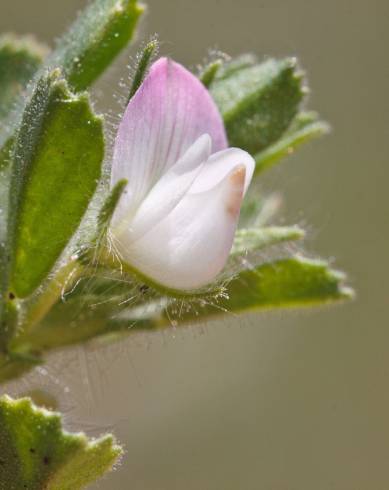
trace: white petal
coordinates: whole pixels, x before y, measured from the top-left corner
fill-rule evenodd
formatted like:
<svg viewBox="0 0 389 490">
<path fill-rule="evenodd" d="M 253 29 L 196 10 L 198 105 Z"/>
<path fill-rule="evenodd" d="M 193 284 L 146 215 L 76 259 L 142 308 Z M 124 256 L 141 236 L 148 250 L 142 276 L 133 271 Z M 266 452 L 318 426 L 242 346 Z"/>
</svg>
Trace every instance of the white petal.
<svg viewBox="0 0 389 490">
<path fill-rule="evenodd" d="M 119 222 L 113 222 L 113 234 L 120 240 L 124 240 L 129 244 L 140 237 L 168 215 L 181 200 L 188 191 L 199 174 L 204 164 L 209 158 L 211 151 L 211 140 L 210 135 L 206 134 L 198 138 L 195 142 L 178 161 L 178 162 L 167 171 L 154 186 L 136 211 L 135 215 L 129 213 Z"/>
<path fill-rule="evenodd" d="M 199 175 L 193 185 L 190 189 L 189 193 L 198 193 L 207 191 L 216 185 L 225 178 L 228 173 L 233 169 L 239 165 L 243 165 L 245 168 L 245 173 L 244 194 L 245 194 L 252 178 L 255 166 L 255 162 L 249 153 L 243 150 L 236 148 L 228 148 L 211 155 L 211 156 L 203 167 Z"/>
<path fill-rule="evenodd" d="M 191 290 L 199 288 L 209 283 L 217 276 L 224 266 L 230 252 L 235 232 L 244 190 L 246 167 L 239 164 L 214 187 L 207 191 L 193 194 L 188 192 L 170 214 L 142 237 L 129 246 L 124 239 L 116 244 L 123 258 L 136 269 L 156 282 L 166 287 L 178 290 Z"/>
</svg>

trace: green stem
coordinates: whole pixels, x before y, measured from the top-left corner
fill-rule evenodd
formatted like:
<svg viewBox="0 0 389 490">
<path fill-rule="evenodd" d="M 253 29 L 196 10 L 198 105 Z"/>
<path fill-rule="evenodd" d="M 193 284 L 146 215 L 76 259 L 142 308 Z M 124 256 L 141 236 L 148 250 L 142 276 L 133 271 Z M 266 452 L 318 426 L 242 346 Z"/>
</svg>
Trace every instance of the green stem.
<svg viewBox="0 0 389 490">
<path fill-rule="evenodd" d="M 27 305 L 25 313 L 22 318 L 19 327 L 23 333 L 30 333 L 37 328 L 39 324 L 47 314 L 55 303 L 59 300 L 65 288 L 68 289 L 77 281 L 84 270 L 84 267 L 78 261 L 78 259 L 73 260 L 60 269 L 45 289 L 36 299 L 32 300 L 30 304 Z M 18 337 L 15 341 L 18 342 Z"/>
</svg>

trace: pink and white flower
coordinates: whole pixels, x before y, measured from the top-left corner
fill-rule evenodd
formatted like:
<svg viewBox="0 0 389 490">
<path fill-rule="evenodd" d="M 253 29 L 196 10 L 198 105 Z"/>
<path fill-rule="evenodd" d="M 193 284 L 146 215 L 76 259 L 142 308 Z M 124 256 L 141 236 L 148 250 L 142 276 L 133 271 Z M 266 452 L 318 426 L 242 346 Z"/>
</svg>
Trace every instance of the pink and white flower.
<svg viewBox="0 0 389 490">
<path fill-rule="evenodd" d="M 169 59 L 162 58 L 153 64 L 148 75 L 129 103 L 119 127 L 114 149 L 111 180 L 112 188 L 120 179 L 127 179 L 128 183 L 115 211 L 110 227 L 110 234 L 123 261 L 131 267 L 161 286 L 177 290 L 194 290 L 206 285 L 214 280 L 224 267 L 231 249 L 239 216 L 242 200 L 249 185 L 254 171 L 254 159 L 242 149 L 229 148 L 221 115 L 208 91 L 197 78 L 182 66 Z"/>
</svg>

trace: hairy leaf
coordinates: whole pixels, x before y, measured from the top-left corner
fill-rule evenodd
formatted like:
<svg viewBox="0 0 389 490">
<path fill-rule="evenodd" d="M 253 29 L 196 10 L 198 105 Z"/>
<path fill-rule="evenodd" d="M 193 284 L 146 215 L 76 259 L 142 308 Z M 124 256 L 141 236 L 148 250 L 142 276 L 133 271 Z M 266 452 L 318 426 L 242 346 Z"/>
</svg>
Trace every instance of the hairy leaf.
<svg viewBox="0 0 389 490">
<path fill-rule="evenodd" d="M 0 124 L 0 147 L 4 144 L 7 138 L 12 136 L 21 119 L 23 111 L 32 94 L 36 84 L 44 73 L 59 68 L 73 91 L 82 91 L 89 87 L 104 71 L 133 37 L 139 19 L 145 8 L 135 0 L 94 0 L 79 15 L 77 19 L 67 32 L 58 39 L 56 49 L 46 59 L 24 99 L 20 98 L 12 116 L 7 118 L 3 127 L 7 130 L 2 133 Z M 30 48 L 35 52 L 35 45 L 26 39 Z M 5 73 L 0 64 L 0 74 Z"/>
<path fill-rule="evenodd" d="M 252 66 L 258 64 L 258 60 L 256 56 L 252 53 L 246 53 L 231 59 L 225 62 L 217 73 L 215 79 L 218 80 L 224 79 L 234 75 L 238 71 Z"/>
<path fill-rule="evenodd" d="M 249 311 L 275 308 L 298 307 L 310 306 L 348 299 L 353 295 L 353 291 L 343 285 L 345 275 L 331 269 L 326 262 L 296 257 L 262 264 L 253 269 L 242 271 L 223 287 L 216 296 L 211 294 L 203 297 L 193 298 L 193 304 L 191 308 L 182 306 L 182 300 L 177 301 L 177 307 L 140 320 L 133 315 L 130 309 L 111 321 L 109 326 L 110 330 L 124 331 L 128 329 L 155 329 L 164 328 L 172 324 L 184 324 L 208 320 L 213 317 L 229 313 L 241 313 Z"/>
<path fill-rule="evenodd" d="M 85 89 L 98 78 L 112 61 L 133 37 L 138 20 L 144 9 L 136 0 L 94 0 L 79 16 L 77 20 L 66 34 L 58 40 L 56 49 L 48 61 L 48 67 L 53 68 L 60 67 L 73 91 L 81 91 Z"/>
<path fill-rule="evenodd" d="M 293 153 L 296 148 L 316 137 L 321 136 L 329 131 L 329 125 L 319 120 L 317 114 L 312 112 L 308 113 L 303 112 L 297 115 L 291 126 L 282 136 L 278 141 L 255 155 L 256 165 L 255 173 L 259 173 L 271 167 L 281 159 Z"/>
<path fill-rule="evenodd" d="M 255 154 L 263 150 L 278 139 L 288 127 L 297 113 L 299 104 L 303 97 L 302 80 L 301 74 L 297 72 L 295 59 L 286 59 L 280 60 L 270 59 L 263 63 L 234 71 L 226 77 L 215 81 L 211 86 L 211 92 L 222 114 L 225 124 L 230 145 L 245 149 L 251 154 Z"/>
<path fill-rule="evenodd" d="M 326 262 L 297 257 L 264 263 L 252 269 L 242 271 L 215 289 L 202 294 L 178 298 L 162 297 L 152 290 L 135 284 L 122 275 L 111 279 L 104 275 L 104 271 L 98 271 L 92 280 L 86 277 L 82 284 L 63 301 L 59 301 L 35 331 L 22 333 L 11 344 L 12 353 L 7 364 L 2 367 L 0 362 L 0 380 L 11 378 L 24 370 L 30 369 L 39 359 L 34 358 L 32 352 L 41 352 L 67 345 L 75 344 L 99 337 L 107 338 L 134 333 L 139 330 L 152 330 L 197 322 L 202 322 L 227 313 L 242 313 L 248 311 L 278 308 L 310 306 L 348 299 L 353 296 L 353 291 L 344 286 L 344 274 L 332 270 Z"/>
<path fill-rule="evenodd" d="M 291 227 L 265 227 L 242 229 L 237 230 L 234 240 L 231 252 L 232 257 L 235 257 L 241 254 L 268 247 L 285 241 L 298 240 L 304 237 L 304 231 L 300 228 L 296 226 Z"/>
<path fill-rule="evenodd" d="M 57 302 L 45 318 L 31 332 L 27 329 L 20 333 L 10 345 L 11 356 L 9 361 L 15 361 L 13 356 L 23 355 L 26 353 L 46 351 L 55 348 L 84 342 L 109 332 L 109 319 L 120 312 L 127 305 L 141 304 L 150 300 L 150 295 L 144 293 L 144 287 L 134 284 L 129 277 L 118 272 L 113 274 L 104 269 L 94 269 L 91 275 L 85 275 L 71 292 L 62 299 Z M 3 377 L 13 377 L 12 371 L 16 369 L 17 365 L 13 362 L 8 368 L 8 374 Z M 2 371 L 0 364 L 0 380 Z"/>
<path fill-rule="evenodd" d="M 107 435 L 95 440 L 89 440 L 83 433 L 73 434 L 63 431 L 60 414 L 36 407 L 28 397 L 15 400 L 5 395 L 0 398 L 0 488 L 10 490 L 20 490 L 24 489 L 33 490 L 77 490 L 85 487 L 111 469 L 113 465 L 122 452 L 121 448 L 117 445 L 111 435 Z"/>
<path fill-rule="evenodd" d="M 11 259 L 10 268 L 10 288 L 15 296 L 24 297 L 32 293 L 48 274 L 80 223 L 81 219 L 96 188 L 100 175 L 104 152 L 102 120 L 93 114 L 86 96 L 74 96 L 68 90 L 64 81 L 60 80 L 55 71 L 41 79 L 27 108 L 16 140 L 15 161 L 12 178 L 10 220 L 10 234 L 7 251 Z"/>
</svg>

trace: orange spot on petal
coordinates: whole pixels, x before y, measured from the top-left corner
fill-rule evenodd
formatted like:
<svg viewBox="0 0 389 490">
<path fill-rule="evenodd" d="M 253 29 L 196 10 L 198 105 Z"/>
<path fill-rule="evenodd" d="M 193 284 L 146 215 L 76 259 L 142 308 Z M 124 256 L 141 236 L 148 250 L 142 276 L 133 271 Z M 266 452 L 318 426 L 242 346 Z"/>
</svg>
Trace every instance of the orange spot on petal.
<svg viewBox="0 0 389 490">
<path fill-rule="evenodd" d="M 239 165 L 230 175 L 229 179 L 231 186 L 229 196 L 228 194 L 226 209 L 228 214 L 235 218 L 239 215 L 242 199 L 245 180 L 246 169 L 244 165 Z"/>
</svg>

